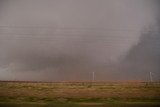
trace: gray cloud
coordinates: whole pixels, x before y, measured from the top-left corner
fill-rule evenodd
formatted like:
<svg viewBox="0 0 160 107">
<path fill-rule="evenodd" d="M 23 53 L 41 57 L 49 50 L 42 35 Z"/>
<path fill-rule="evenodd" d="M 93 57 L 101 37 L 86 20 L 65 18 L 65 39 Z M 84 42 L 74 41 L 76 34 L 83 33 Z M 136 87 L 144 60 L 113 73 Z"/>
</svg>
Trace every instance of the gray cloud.
<svg viewBox="0 0 160 107">
<path fill-rule="evenodd" d="M 156 9 L 154 2 L 146 0 L 105 0 L 55 0 L 51 1 L 35 0 L 34 1 L 30 0 L 26 1 L 18 0 L 13 1 L 10 0 L 3 2 L 0 13 L 0 79 L 4 79 L 30 80 L 53 80 L 57 81 L 70 80 L 90 80 L 90 75 L 92 71 L 96 72 L 96 80 L 114 80 L 131 79 L 133 80 L 141 77 L 129 76 L 135 72 L 131 69 L 135 66 L 141 74 L 145 74 L 149 71 L 141 71 L 143 64 L 141 63 L 152 60 L 154 66 L 149 69 L 147 67 L 143 67 L 148 70 L 154 70 L 153 67 L 157 70 L 156 74 L 159 69 L 157 59 L 159 55 L 159 50 L 157 49 L 153 50 L 155 54 L 150 54 L 145 57 L 144 53 L 152 50 L 145 47 L 151 46 L 157 47 L 154 42 L 147 38 L 153 37 L 154 34 L 148 33 L 148 30 L 144 30 L 144 28 L 148 29 L 149 26 L 155 26 L 157 16 Z M 146 80 L 145 75 L 142 75 L 142 80 Z M 123 74 L 127 74 L 129 78 L 125 78 Z M 141 65 L 136 67 L 137 62 Z M 142 32 L 146 33 L 148 34 L 143 34 Z"/>
</svg>

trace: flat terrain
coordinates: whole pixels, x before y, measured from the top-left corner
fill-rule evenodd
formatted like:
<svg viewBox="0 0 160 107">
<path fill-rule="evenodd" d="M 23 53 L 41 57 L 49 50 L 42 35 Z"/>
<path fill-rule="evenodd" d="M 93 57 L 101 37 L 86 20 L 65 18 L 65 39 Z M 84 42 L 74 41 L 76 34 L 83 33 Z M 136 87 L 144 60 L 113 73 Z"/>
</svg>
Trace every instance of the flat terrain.
<svg viewBox="0 0 160 107">
<path fill-rule="evenodd" d="M 97 82 L 93 83 L 87 82 L 5 82 L 1 81 L 0 84 L 0 107 L 160 107 L 160 83 L 158 82 L 151 83 L 143 82 Z"/>
</svg>

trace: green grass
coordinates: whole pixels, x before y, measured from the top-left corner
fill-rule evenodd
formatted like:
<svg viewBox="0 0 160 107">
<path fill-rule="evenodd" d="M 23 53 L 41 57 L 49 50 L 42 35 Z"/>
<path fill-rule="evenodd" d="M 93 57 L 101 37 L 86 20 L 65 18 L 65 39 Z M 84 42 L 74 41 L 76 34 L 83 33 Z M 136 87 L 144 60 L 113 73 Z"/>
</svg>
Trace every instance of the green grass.
<svg viewBox="0 0 160 107">
<path fill-rule="evenodd" d="M 0 106 L 1 107 L 160 107 L 160 104 L 157 102 L 144 102 L 146 103 L 142 102 L 114 102 L 98 103 L 90 103 L 82 102 L 84 103 L 69 102 L 65 103 L 57 102 L 39 103 L 35 102 L 37 103 L 29 102 L 15 103 L 11 102 L 13 103 L 2 103 L 1 101 Z"/>
</svg>

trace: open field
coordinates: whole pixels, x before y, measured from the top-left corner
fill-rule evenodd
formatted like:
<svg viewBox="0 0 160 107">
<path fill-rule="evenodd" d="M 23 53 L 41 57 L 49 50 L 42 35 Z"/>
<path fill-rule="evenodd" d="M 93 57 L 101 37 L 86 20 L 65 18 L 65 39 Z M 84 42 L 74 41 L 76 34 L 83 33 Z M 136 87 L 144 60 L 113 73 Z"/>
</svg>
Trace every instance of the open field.
<svg viewBox="0 0 160 107">
<path fill-rule="evenodd" d="M 139 82 L 97 82 L 93 83 L 87 82 L 59 82 L 55 83 L 49 82 L 0 82 L 0 107 L 160 107 L 160 83 L 158 82 L 153 83 Z"/>
</svg>

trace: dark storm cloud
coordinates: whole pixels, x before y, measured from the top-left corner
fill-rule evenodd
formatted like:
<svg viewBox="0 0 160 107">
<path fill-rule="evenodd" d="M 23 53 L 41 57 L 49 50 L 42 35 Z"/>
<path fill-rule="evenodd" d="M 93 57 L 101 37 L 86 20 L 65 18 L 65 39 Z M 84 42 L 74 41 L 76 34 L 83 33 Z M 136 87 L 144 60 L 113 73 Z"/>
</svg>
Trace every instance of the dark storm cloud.
<svg viewBox="0 0 160 107">
<path fill-rule="evenodd" d="M 13 1 L 9 0 L 6 2 L 0 2 L 4 4 L 1 8 L 0 15 L 0 79 L 35 80 L 53 80 L 57 81 L 62 80 L 90 80 L 90 75 L 92 71 L 96 72 L 96 80 L 136 79 L 136 77 L 129 76 L 126 79 L 123 74 L 131 75 L 134 71 L 130 70 L 131 66 L 136 66 L 137 61 L 141 64 L 151 59 L 155 64 L 154 67 L 158 70 L 158 62 L 155 60 L 158 56 L 153 55 L 159 55 L 159 51 L 154 50 L 154 54 L 149 54 L 150 59 L 145 58 L 141 53 L 150 51 L 150 49 L 143 49 L 148 45 L 155 47 L 159 45 L 151 44 L 156 42 L 147 42 L 145 38 L 150 38 L 148 30 L 145 30 L 145 36 L 142 32 L 144 28 L 148 29 L 148 26 L 155 26 L 156 20 L 156 8 L 153 2 L 146 0 L 106 0 L 52 0 L 54 1 L 46 0 L 30 0 L 26 1 L 18 0 Z M 143 74 L 147 72 L 137 70 Z M 136 58 L 140 59 L 141 56 L 141 60 L 135 60 Z M 152 55 L 156 57 L 152 59 Z M 139 65 L 138 69 L 142 67 Z"/>
<path fill-rule="evenodd" d="M 128 76 L 132 78 L 136 77 L 140 79 L 138 80 L 148 80 L 149 82 L 149 72 L 152 72 L 152 74 L 154 78 L 154 80 L 160 80 L 160 45 L 160 16 L 158 13 L 157 17 L 157 21 L 155 25 L 149 26 L 151 27 L 147 29 L 147 32 L 142 32 L 142 35 L 138 44 L 132 47 L 126 56 L 124 60 L 121 65 L 122 70 L 123 72 L 122 74 L 124 75 L 129 74 L 128 71 L 132 72 L 130 76 Z M 158 5 L 159 7 L 159 4 Z"/>
</svg>

